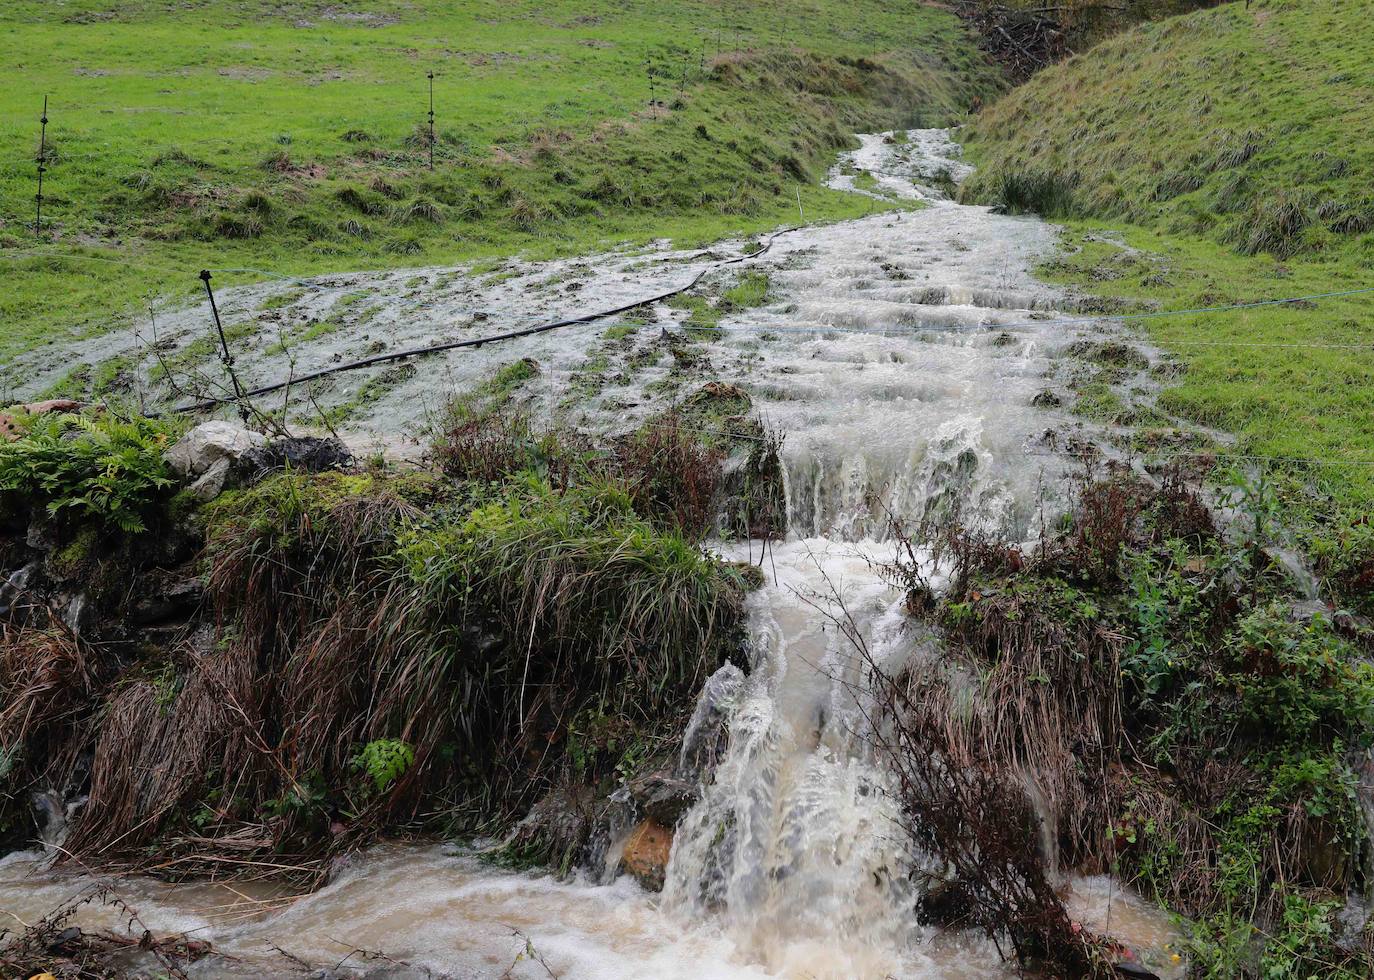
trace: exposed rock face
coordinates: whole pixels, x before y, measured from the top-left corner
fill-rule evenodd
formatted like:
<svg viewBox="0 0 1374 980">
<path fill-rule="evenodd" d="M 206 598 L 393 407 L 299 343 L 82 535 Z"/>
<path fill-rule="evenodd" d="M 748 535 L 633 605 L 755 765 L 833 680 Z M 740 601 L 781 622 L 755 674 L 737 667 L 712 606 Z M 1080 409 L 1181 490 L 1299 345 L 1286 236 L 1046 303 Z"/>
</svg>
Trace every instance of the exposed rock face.
<svg viewBox="0 0 1374 980">
<path fill-rule="evenodd" d="M 662 891 L 666 867 L 670 856 L 673 837 L 672 831 L 651 819 L 643 821 L 632 830 L 625 844 L 621 860 L 622 869 L 633 876 L 644 888 L 654 891 Z"/>
</svg>

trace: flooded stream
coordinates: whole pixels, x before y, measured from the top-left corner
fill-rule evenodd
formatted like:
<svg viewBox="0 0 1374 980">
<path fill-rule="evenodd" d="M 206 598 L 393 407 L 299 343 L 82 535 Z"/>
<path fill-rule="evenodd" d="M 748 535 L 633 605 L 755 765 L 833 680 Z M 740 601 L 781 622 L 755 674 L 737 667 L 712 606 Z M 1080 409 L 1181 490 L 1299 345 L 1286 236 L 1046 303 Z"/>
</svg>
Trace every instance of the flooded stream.
<svg viewBox="0 0 1374 980">
<path fill-rule="evenodd" d="M 513 358 L 532 357 L 539 371 L 523 393 L 531 409 L 604 432 L 624 431 L 710 378 L 747 390 L 768 426 L 782 432 L 789 535 L 762 558 L 768 585 L 750 598 L 752 672 L 717 683 L 730 741 L 698 802 L 679 825 L 662 895 L 649 894 L 628 879 L 563 881 L 496 870 L 473 855 L 434 845 L 388 845 L 354 858 L 316 894 L 292 899 L 203 884 L 176 888 L 145 880 L 120 880 L 116 887 L 155 932 L 189 932 L 233 958 L 202 961 L 205 976 L 291 975 L 292 958 L 331 967 L 358 947 L 457 977 L 664 978 L 966 978 L 1012 976 L 988 940 L 914 926 L 911 870 L 930 862 L 901 835 L 885 775 L 866 745 L 861 662 L 836 620 L 850 618 L 876 661 L 896 668 L 939 652 L 900 610 L 901 597 L 875 567 L 893 557 L 888 514 L 910 521 L 946 509 L 1020 541 L 1057 507 L 1060 478 L 1074 463 L 1053 449 L 1094 433 L 1055 406 L 1065 380 L 1060 354 L 1075 341 L 1110 334 L 1108 323 L 1064 320 L 1074 301 L 1035 280 L 1029 270 L 1054 247 L 1056 230 L 1042 222 L 954 204 L 941 191 L 967 171 L 945 131 L 865 136 L 829 177 L 833 185 L 921 207 L 781 234 L 759 258 L 707 277 L 722 287 L 744 272 L 767 274 L 766 302 L 722 316 L 718 332 L 685 350 L 675 338 L 688 311 L 661 305 L 645 316 L 599 321 L 513 342 L 335 378 L 315 394 L 322 406 L 351 406 L 344 425 L 357 445 L 400 446 L 449 391 L 476 385 Z M 685 281 L 718 260 L 753 250 L 740 241 L 702 254 L 659 250 L 479 271 L 433 269 L 331 276 L 303 285 L 279 282 L 226 291 L 223 301 L 252 384 L 278 377 L 282 345 L 291 346 L 298 373 L 380 349 L 488 333 L 620 303 Z M 163 314 L 156 355 L 148 337 L 108 337 L 30 358 L 10 385 L 37 391 L 71 360 L 122 354 L 149 379 L 158 359 L 209 372 L 184 354 L 204 331 L 202 309 Z M 1072 915 L 1111 934 L 1167 976 L 1168 920 L 1107 878 L 1064 882 Z M 21 853 L 0 861 L 0 911 L 29 923 L 87 884 L 80 876 L 43 870 L 38 855 Z M 758 541 L 719 545 L 726 557 L 761 561 Z M 354 957 L 343 968 L 378 969 Z"/>
</svg>

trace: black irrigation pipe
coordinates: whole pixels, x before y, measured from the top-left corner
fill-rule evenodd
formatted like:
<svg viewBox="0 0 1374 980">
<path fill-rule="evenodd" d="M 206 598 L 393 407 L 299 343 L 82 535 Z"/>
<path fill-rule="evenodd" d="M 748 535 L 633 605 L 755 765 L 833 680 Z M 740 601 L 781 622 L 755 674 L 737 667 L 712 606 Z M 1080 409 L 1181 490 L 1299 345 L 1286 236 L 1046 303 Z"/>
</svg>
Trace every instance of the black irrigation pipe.
<svg viewBox="0 0 1374 980">
<path fill-rule="evenodd" d="M 742 263 L 759 257 L 767 252 L 778 237 L 797 230 L 802 226 L 790 226 L 772 233 L 756 251 L 708 265 L 684 285 L 610 309 L 480 338 L 448 342 L 377 355 L 321 369 L 301 376 L 255 388 L 236 396 L 217 397 L 171 408 L 173 414 L 207 411 L 219 405 L 234 402 L 236 398 L 249 399 L 328 376 L 401 360 L 464 348 L 479 348 L 485 345 L 543 333 L 569 326 L 587 323 L 663 301 L 686 292 L 695 287 L 709 274 L 730 265 Z"/>
</svg>

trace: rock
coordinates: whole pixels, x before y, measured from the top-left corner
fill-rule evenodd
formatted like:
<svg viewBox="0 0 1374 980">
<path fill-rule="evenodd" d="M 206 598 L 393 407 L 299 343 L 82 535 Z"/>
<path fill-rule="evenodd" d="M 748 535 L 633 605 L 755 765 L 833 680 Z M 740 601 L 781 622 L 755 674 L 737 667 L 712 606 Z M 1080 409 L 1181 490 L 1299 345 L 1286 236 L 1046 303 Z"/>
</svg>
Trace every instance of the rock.
<svg viewBox="0 0 1374 980">
<path fill-rule="evenodd" d="M 513 829 L 501 847 L 511 853 L 527 854 L 540 853 L 547 864 L 564 873 L 571 871 L 584 852 L 591 834 L 594 816 L 594 800 L 588 787 L 566 784 L 554 787 L 532 807 L 528 813 Z"/>
<path fill-rule="evenodd" d="M 18 410 L 29 415 L 38 415 L 56 412 L 77 412 L 83 407 L 82 403 L 68 399 L 53 399 L 18 406 Z M 22 433 L 12 412 L 0 412 L 0 437 L 10 442 L 20 438 Z"/>
<path fill-rule="evenodd" d="M 225 488 L 230 474 L 231 464 L 229 458 L 222 458 L 215 461 L 189 488 L 190 493 L 198 499 L 204 502 L 209 502 L 219 495 Z"/>
<path fill-rule="evenodd" d="M 140 575 L 135 592 L 139 597 L 130 609 L 128 617 L 131 624 L 141 627 L 168 621 L 188 618 L 201 601 L 203 590 L 202 581 L 193 577 L 178 577 L 169 573 L 154 569 Z"/>
<path fill-rule="evenodd" d="M 165 459 L 174 472 L 183 477 L 202 476 L 219 460 L 234 461 L 253 448 L 264 445 L 266 441 L 262 435 L 251 431 L 238 424 L 221 420 L 214 420 L 197 425 L 165 453 Z"/>
<path fill-rule="evenodd" d="M 622 852 L 621 866 L 624 871 L 632 876 L 648 891 L 662 891 L 673 838 L 672 831 L 652 820 L 644 820 L 632 830 Z"/>
<path fill-rule="evenodd" d="M 630 784 L 629 790 L 640 811 L 652 821 L 668 828 L 675 827 L 684 812 L 699 799 L 697 784 L 666 771 L 659 771 L 640 777 Z"/>
<path fill-rule="evenodd" d="M 276 440 L 245 452 L 234 465 L 234 481 L 248 484 L 255 483 L 274 471 L 288 469 L 299 472 L 315 473 L 345 468 L 352 465 L 353 457 L 345 445 L 337 439 L 313 437 L 293 437 Z"/>
<path fill-rule="evenodd" d="M 1062 406 L 1062 400 L 1060 396 L 1054 392 L 1049 390 L 1043 390 L 1034 396 L 1031 403 L 1033 407 L 1044 408 L 1056 408 Z"/>
<path fill-rule="evenodd" d="M 84 408 L 83 403 L 70 399 L 52 399 L 22 405 L 23 412 L 33 415 L 46 414 L 56 412 L 74 412 Z"/>
</svg>

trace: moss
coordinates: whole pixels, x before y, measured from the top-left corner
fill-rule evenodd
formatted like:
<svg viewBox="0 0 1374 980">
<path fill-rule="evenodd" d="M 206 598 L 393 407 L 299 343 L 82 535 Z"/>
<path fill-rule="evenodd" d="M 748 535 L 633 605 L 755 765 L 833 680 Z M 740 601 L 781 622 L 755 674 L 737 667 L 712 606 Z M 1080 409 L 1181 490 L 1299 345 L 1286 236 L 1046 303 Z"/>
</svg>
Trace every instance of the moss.
<svg viewBox="0 0 1374 980">
<path fill-rule="evenodd" d="M 48 566 L 51 574 L 60 581 L 74 581 L 91 575 L 98 557 L 97 550 L 101 537 L 98 529 L 93 524 L 80 528 L 67 544 L 49 557 Z"/>
</svg>

